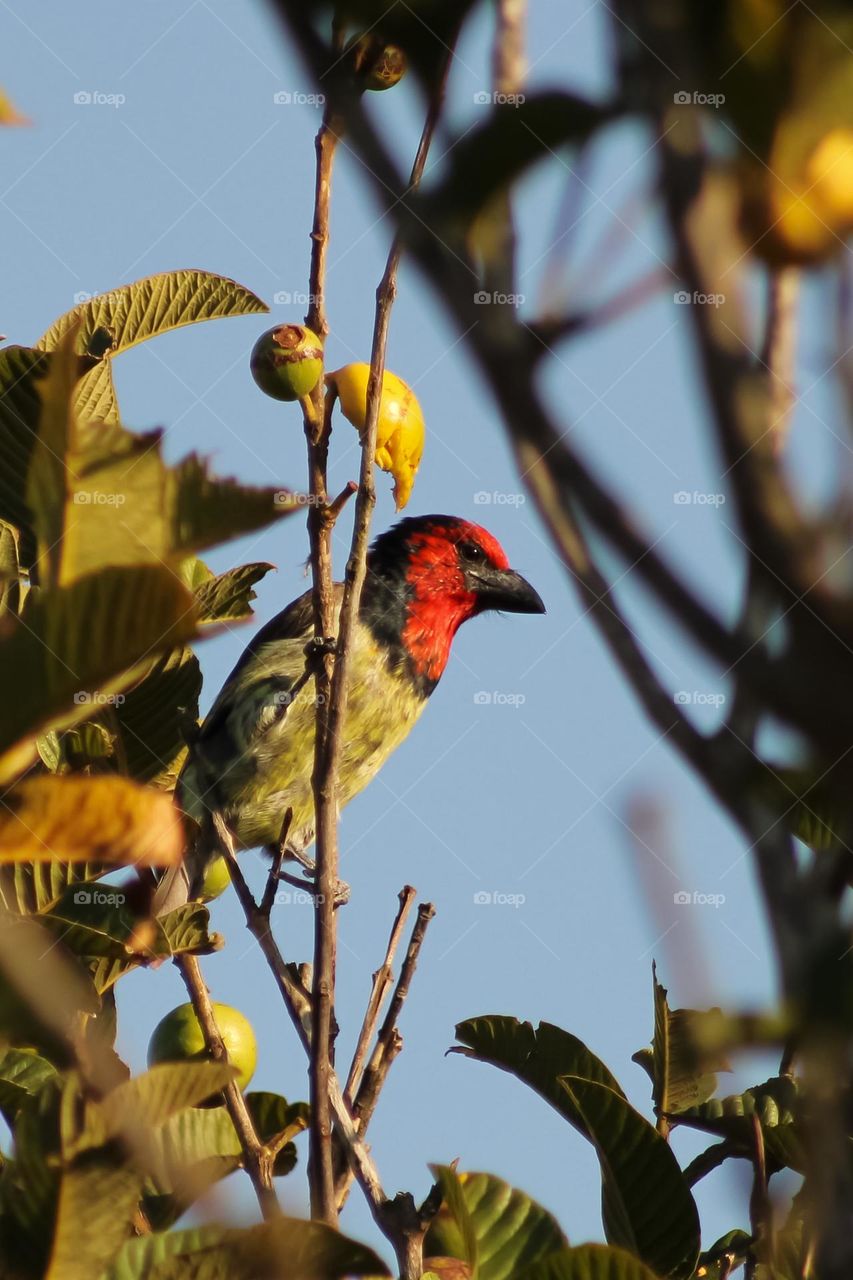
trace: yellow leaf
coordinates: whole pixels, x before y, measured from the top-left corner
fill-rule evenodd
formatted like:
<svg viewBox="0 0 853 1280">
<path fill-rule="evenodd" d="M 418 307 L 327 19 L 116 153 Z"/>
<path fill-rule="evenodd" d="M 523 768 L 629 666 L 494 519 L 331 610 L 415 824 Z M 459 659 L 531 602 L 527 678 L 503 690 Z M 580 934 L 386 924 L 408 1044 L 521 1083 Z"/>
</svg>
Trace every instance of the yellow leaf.
<svg viewBox="0 0 853 1280">
<path fill-rule="evenodd" d="M 184 840 L 181 817 L 168 796 L 119 777 L 66 777 L 30 777 L 6 793 L 0 806 L 0 862 L 89 861 L 112 865 L 167 866 L 181 861 Z"/>
</svg>

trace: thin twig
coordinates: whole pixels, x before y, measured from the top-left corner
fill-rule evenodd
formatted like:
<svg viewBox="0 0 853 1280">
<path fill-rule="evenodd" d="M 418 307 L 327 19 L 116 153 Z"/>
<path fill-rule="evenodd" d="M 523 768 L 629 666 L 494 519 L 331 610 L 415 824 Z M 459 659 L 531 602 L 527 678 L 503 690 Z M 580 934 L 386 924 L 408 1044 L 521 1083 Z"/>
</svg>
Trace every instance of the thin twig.
<svg viewBox="0 0 853 1280">
<path fill-rule="evenodd" d="M 243 1096 L 236 1081 L 232 1080 L 224 1087 L 225 1104 L 237 1134 L 243 1154 L 244 1167 L 252 1183 L 264 1218 L 269 1221 L 280 1215 L 281 1209 L 272 1183 L 272 1162 L 269 1153 L 259 1139 Z M 182 976 L 202 1030 L 207 1050 L 215 1061 L 228 1062 L 227 1051 L 216 1021 L 211 1000 L 201 972 L 197 957 L 192 954 L 175 957 L 175 963 Z"/>
<path fill-rule="evenodd" d="M 427 929 L 436 912 L 433 903 L 423 903 L 419 907 L 397 983 L 353 1105 L 353 1112 L 359 1133 L 363 1136 L 369 1123 L 391 1066 L 402 1046 L 397 1024 L 410 987 Z M 338 1149 L 335 1163 L 337 1203 L 341 1208 L 346 1199 L 352 1178 L 344 1162 L 343 1153 Z"/>
<path fill-rule="evenodd" d="M 417 891 L 407 884 L 399 893 L 399 906 L 391 929 L 382 965 L 372 974 L 372 989 L 352 1060 L 344 1092 L 347 1102 L 351 1106 L 360 1084 L 369 1046 L 372 1040 L 384 1000 L 393 979 L 392 965 L 407 917 Z"/>
<path fill-rule="evenodd" d="M 799 296 L 799 271 L 793 267 L 782 267 L 770 273 L 768 284 L 767 320 L 765 328 L 765 338 L 761 359 L 770 376 L 770 418 L 774 447 L 777 453 L 781 453 L 786 442 L 790 417 L 796 401 L 795 380 L 797 307 Z"/>
</svg>

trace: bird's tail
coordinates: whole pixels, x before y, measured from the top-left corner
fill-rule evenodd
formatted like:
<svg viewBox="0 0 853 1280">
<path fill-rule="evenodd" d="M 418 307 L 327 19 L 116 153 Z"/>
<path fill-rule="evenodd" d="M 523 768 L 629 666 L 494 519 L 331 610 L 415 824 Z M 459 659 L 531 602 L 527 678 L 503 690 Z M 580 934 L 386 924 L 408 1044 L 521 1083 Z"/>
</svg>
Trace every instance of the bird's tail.
<svg viewBox="0 0 853 1280">
<path fill-rule="evenodd" d="M 155 918 L 164 915 L 200 895 L 206 869 L 217 853 L 216 837 L 212 823 L 207 819 L 201 826 L 186 818 L 187 846 L 184 860 L 178 865 L 168 869 L 157 884 L 151 903 L 151 913 Z"/>
</svg>

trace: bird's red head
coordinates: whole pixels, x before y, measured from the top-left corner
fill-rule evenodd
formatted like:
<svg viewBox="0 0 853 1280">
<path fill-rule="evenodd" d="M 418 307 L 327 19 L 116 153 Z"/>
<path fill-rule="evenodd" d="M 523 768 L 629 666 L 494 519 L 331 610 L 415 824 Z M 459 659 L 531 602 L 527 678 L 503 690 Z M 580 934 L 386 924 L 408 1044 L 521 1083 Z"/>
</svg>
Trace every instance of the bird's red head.
<svg viewBox="0 0 853 1280">
<path fill-rule="evenodd" d="M 486 529 L 460 518 L 444 516 L 427 516 L 405 519 L 377 539 L 370 554 L 365 595 L 365 620 L 384 641 L 400 649 L 410 664 L 412 674 L 430 690 L 444 671 L 456 630 L 467 619 L 488 609 L 532 613 L 545 612 L 541 598 L 523 577 L 510 568 L 508 559 L 499 542 Z"/>
</svg>

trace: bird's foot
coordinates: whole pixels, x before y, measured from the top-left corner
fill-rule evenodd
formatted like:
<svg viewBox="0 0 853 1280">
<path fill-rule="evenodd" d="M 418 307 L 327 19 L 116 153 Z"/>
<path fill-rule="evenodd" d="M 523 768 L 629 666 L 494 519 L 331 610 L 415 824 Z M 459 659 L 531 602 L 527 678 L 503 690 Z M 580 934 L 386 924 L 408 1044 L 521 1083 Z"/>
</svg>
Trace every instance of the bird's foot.
<svg viewBox="0 0 853 1280">
<path fill-rule="evenodd" d="M 304 651 L 310 665 L 318 663 L 323 657 L 336 653 L 337 643 L 337 637 L 333 636 L 327 637 L 314 636 L 305 644 Z"/>
<path fill-rule="evenodd" d="M 316 865 L 308 859 L 299 858 L 306 868 L 306 873 L 302 878 L 283 871 L 279 871 L 278 878 L 297 888 L 309 893 L 316 899 L 317 886 Z M 342 880 L 337 880 L 333 897 L 335 907 L 339 907 L 347 904 L 350 898 L 350 886 Z"/>
</svg>

